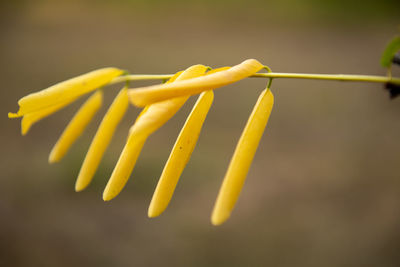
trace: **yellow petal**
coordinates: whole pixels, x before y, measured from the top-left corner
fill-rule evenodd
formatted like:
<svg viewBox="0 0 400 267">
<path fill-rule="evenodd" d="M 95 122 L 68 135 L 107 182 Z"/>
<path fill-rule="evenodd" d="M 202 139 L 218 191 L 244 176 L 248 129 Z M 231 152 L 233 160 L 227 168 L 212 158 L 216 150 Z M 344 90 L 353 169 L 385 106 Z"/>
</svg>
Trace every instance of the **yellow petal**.
<svg viewBox="0 0 400 267">
<path fill-rule="evenodd" d="M 103 200 L 108 201 L 112 199 L 119 194 L 119 193 L 125 185 L 136 163 L 137 159 L 146 140 L 147 136 L 139 136 L 134 134 L 130 134 L 128 138 L 127 142 L 122 152 L 110 178 L 105 189 L 103 193 Z"/>
<path fill-rule="evenodd" d="M 9 113 L 10 118 L 23 116 L 24 115 L 33 112 L 64 102 L 71 102 L 80 96 L 107 84 L 114 78 L 121 75 L 123 71 L 116 68 L 104 68 L 102 69 L 96 70 L 54 85 L 48 88 L 35 93 L 30 94 L 20 99 L 18 103 L 20 107 L 18 113 Z"/>
<path fill-rule="evenodd" d="M 18 115 L 20 114 L 16 113 L 9 112 L 8 114 L 8 118 L 17 118 L 22 116 L 24 115 Z"/>
<path fill-rule="evenodd" d="M 21 129 L 22 135 L 25 135 L 34 124 L 44 118 L 52 114 L 68 105 L 72 101 L 65 101 L 67 102 L 62 102 L 58 104 L 50 106 L 34 112 L 29 113 L 23 116 L 22 120 L 21 121 Z M 71 100 L 75 102 L 75 99 Z"/>
<path fill-rule="evenodd" d="M 228 219 L 239 196 L 258 145 L 268 121 L 273 106 L 274 98 L 272 93 L 269 89 L 265 89 L 261 94 L 251 114 L 238 143 L 224 179 L 223 183 L 218 195 L 211 218 L 212 224 L 219 225 Z"/>
<path fill-rule="evenodd" d="M 250 76 L 263 68 L 263 65 L 255 59 L 249 59 L 238 65 L 222 71 L 201 77 L 191 79 L 186 81 L 182 81 L 169 84 L 164 84 L 145 87 L 142 88 L 130 89 L 128 93 L 131 102 L 135 105 L 141 107 L 157 102 L 176 97 L 179 97 L 196 94 L 206 91 L 211 90 L 233 83 Z"/>
<path fill-rule="evenodd" d="M 189 160 L 198 139 L 202 126 L 213 101 L 213 91 L 202 92 L 186 121 L 177 139 L 166 164 L 163 171 L 153 196 L 148 212 L 148 217 L 155 217 L 160 215 L 167 207 L 171 199 L 180 176 L 184 168 Z"/>
<path fill-rule="evenodd" d="M 61 160 L 66 153 L 70 147 L 83 132 L 86 127 L 101 106 L 102 102 L 103 95 L 102 91 L 97 91 L 85 102 L 75 115 L 66 128 L 53 148 L 50 154 L 49 159 L 49 163 L 57 162 Z"/>
<path fill-rule="evenodd" d="M 108 110 L 102 121 L 90 146 L 82 166 L 76 182 L 75 189 L 76 191 L 80 191 L 87 187 L 91 181 L 99 165 L 104 153 L 108 146 L 112 138 L 116 128 L 119 123 L 126 112 L 129 105 L 129 102 L 127 94 L 127 89 L 125 88 L 120 91 Z"/>
<path fill-rule="evenodd" d="M 110 200 L 119 194 L 119 193 L 125 185 L 135 165 L 138 156 L 148 136 L 158 129 L 170 119 L 186 101 L 188 97 L 187 96 L 168 100 L 148 106 L 140 115 L 130 130 L 128 140 L 118 161 L 103 193 L 103 198 L 105 201 Z M 182 72 L 180 76 L 175 76 L 177 81 L 185 79 L 189 79 L 203 75 L 206 71 L 207 67 L 200 65 L 195 65 Z"/>
</svg>

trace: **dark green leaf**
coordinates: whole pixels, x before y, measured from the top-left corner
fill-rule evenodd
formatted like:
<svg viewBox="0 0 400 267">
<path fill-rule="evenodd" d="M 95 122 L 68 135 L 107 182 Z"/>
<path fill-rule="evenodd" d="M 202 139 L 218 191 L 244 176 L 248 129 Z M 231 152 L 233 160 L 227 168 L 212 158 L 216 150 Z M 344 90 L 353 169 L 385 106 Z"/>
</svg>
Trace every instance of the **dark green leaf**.
<svg viewBox="0 0 400 267">
<path fill-rule="evenodd" d="M 382 55 L 381 60 L 381 64 L 382 66 L 387 68 L 391 65 L 393 58 L 396 53 L 396 52 L 400 50 L 400 37 L 398 36 L 397 36 L 391 40 L 386 47 Z"/>
</svg>

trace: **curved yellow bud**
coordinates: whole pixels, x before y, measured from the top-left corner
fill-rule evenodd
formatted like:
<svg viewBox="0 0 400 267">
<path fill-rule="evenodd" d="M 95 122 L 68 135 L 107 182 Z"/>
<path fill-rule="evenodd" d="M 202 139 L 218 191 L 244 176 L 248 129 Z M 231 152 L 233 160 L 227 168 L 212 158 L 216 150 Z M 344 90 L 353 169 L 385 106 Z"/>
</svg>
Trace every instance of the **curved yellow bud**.
<svg viewBox="0 0 400 267">
<path fill-rule="evenodd" d="M 82 190 L 88 186 L 92 179 L 99 165 L 104 153 L 108 146 L 114 134 L 115 130 L 128 108 L 129 104 L 127 93 L 127 89 L 123 88 L 119 93 L 112 103 L 102 121 L 90 146 L 85 158 L 79 174 L 75 185 L 75 189 L 77 192 Z"/>
<path fill-rule="evenodd" d="M 129 132 L 129 137 L 111 176 L 103 193 L 103 199 L 106 201 L 110 200 L 119 194 L 119 193 L 125 185 L 134 167 L 141 150 L 148 136 L 158 129 L 164 124 L 178 111 L 188 98 L 188 96 L 170 99 L 156 104 L 147 106 L 139 116 Z M 202 75 L 206 72 L 207 67 L 200 65 L 195 65 L 185 70 L 181 75 L 175 75 L 173 78 L 177 81 L 194 78 Z"/>
<path fill-rule="evenodd" d="M 26 135 L 29 130 L 35 123 L 48 116 L 54 113 L 63 108 L 72 102 L 76 100 L 76 98 L 69 101 L 64 102 L 54 105 L 50 106 L 34 112 L 29 113 L 23 116 L 22 120 L 21 121 L 21 131 L 22 135 Z"/>
<path fill-rule="evenodd" d="M 142 148 L 147 138 L 146 136 L 136 136 L 132 134 L 129 134 L 127 141 L 116 165 L 103 193 L 103 200 L 108 201 L 112 199 L 118 195 L 125 185 L 128 180 L 130 175 L 132 172 Z"/>
<path fill-rule="evenodd" d="M 181 174 L 186 165 L 189 160 L 197 142 L 202 126 L 213 101 L 214 96 L 213 91 L 208 91 L 201 94 L 187 119 L 177 139 L 165 166 L 152 198 L 148 213 L 148 217 L 155 217 L 160 215 L 167 207 L 171 199 Z"/>
<path fill-rule="evenodd" d="M 70 103 L 80 96 L 107 84 L 114 78 L 121 75 L 123 71 L 116 68 L 105 68 L 96 70 L 62 82 L 40 91 L 28 95 L 20 99 L 18 102 L 20 108 L 17 113 L 8 113 L 9 118 L 20 117 L 26 114 L 37 111 L 55 105 L 66 102 Z"/>
<path fill-rule="evenodd" d="M 128 93 L 131 102 L 138 107 L 143 107 L 150 104 L 172 98 L 197 94 L 206 91 L 211 90 L 233 83 L 250 76 L 262 69 L 263 65 L 255 59 L 249 59 L 239 64 L 226 70 L 204 76 L 183 81 L 167 84 L 156 85 L 134 89 L 130 89 Z"/>
<path fill-rule="evenodd" d="M 74 116 L 63 132 L 59 139 L 53 148 L 49 156 L 49 163 L 57 162 L 61 160 L 66 153 L 70 147 L 83 132 L 86 127 L 101 106 L 103 97 L 102 91 L 97 91 L 85 102 Z"/>
<path fill-rule="evenodd" d="M 261 94 L 250 116 L 238 143 L 232 158 L 216 201 L 212 214 L 211 221 L 213 225 L 219 225 L 228 219 L 238 198 L 245 181 L 247 174 L 261 138 L 268 121 L 273 106 L 274 100 L 272 92 L 268 89 L 265 89 Z"/>
</svg>

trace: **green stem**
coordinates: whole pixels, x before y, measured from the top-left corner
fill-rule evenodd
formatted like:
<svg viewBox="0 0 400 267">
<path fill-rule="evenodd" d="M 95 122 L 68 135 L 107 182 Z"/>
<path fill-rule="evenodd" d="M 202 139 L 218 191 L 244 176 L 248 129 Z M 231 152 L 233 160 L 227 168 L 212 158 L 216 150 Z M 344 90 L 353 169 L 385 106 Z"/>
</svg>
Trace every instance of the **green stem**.
<svg viewBox="0 0 400 267">
<path fill-rule="evenodd" d="M 162 80 L 171 78 L 174 75 L 169 74 L 165 74 L 167 75 L 126 75 L 117 77 L 112 80 L 109 84 L 110 85 L 122 82 L 130 81 L 149 80 Z"/>
<path fill-rule="evenodd" d="M 335 74 L 312 74 L 290 73 L 257 73 L 251 77 L 274 78 L 286 78 L 305 79 L 328 80 L 344 81 L 365 82 L 385 83 L 390 82 L 396 84 L 400 84 L 400 78 L 393 78 L 385 76 L 363 75 L 357 75 Z"/>
<path fill-rule="evenodd" d="M 303 79 L 326 80 L 346 81 L 359 82 L 366 82 L 385 83 L 390 82 L 394 84 L 400 85 L 400 78 L 396 78 L 384 76 L 364 75 L 357 75 L 335 74 L 313 74 L 291 73 L 281 73 L 272 72 L 268 73 L 257 73 L 249 77 L 268 78 L 286 78 Z M 128 81 L 149 80 L 162 80 L 170 78 L 174 75 L 171 74 L 167 74 L 163 75 L 127 75 L 118 77 L 112 80 L 110 83 L 111 84 Z"/>
</svg>

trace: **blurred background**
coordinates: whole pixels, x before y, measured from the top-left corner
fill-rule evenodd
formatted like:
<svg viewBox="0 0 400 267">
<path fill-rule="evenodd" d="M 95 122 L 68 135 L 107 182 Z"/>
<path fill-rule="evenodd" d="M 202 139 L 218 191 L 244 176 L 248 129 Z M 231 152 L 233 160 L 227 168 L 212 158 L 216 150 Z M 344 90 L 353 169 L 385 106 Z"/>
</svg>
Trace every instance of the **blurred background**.
<svg viewBox="0 0 400 267">
<path fill-rule="evenodd" d="M 248 79 L 216 91 L 215 99 L 194 153 L 180 180 L 173 199 L 165 213 L 155 219 L 147 219 L 147 209 L 157 182 L 174 142 L 196 98 L 191 99 L 174 118 L 148 140 L 126 187 L 118 197 L 106 204 L 100 196 L 124 145 L 129 127 L 140 111 L 132 107 L 120 126 L 93 182 L 85 192 L 74 193 L 74 183 L 83 159 L 103 114 L 119 87 L 110 87 L 106 90 L 107 100 L 102 110 L 60 164 L 48 165 L 47 158 L 52 147 L 83 99 L 35 125 L 25 138 L 20 135 L 20 120 L 7 120 L 7 112 L 17 110 L 17 99 L 68 78 L 102 67 L 111 66 L 127 69 L 133 73 L 162 74 L 172 73 L 198 63 L 216 67 L 236 64 L 248 58 L 255 58 L 279 72 L 371 74 L 386 75 L 379 63 L 381 52 L 390 38 L 399 31 L 399 1 L 337 1 L 295 0 L 273 1 L 182 1 L 127 1 L 56 1 L 2 1 L 0 5 L 0 52 L 1 104 L 0 257 L 0 266 L 396 266 L 400 266 L 400 98 L 390 101 L 381 84 L 331 82 L 304 80 L 274 80 L 272 89 L 275 94 L 275 107 L 238 203 L 230 219 L 221 227 L 213 227 L 210 222 L 211 211 L 234 148 L 258 95 L 265 86 L 266 80 Z"/>
</svg>

